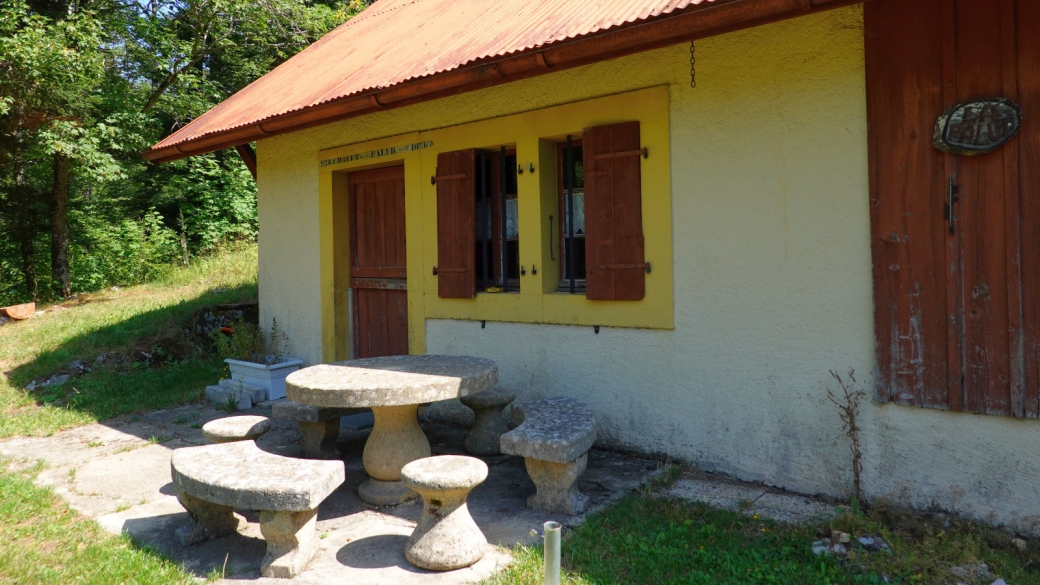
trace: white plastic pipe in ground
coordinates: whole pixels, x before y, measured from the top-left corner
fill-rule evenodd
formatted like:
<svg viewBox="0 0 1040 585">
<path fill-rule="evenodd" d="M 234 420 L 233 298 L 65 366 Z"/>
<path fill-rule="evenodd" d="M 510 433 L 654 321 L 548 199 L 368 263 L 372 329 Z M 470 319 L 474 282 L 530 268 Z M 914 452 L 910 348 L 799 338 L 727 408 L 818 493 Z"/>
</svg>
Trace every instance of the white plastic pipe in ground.
<svg viewBox="0 0 1040 585">
<path fill-rule="evenodd" d="M 561 581 L 561 540 L 562 524 L 555 521 L 549 521 L 544 524 L 544 568 L 545 572 L 544 585 L 560 585 Z"/>
</svg>

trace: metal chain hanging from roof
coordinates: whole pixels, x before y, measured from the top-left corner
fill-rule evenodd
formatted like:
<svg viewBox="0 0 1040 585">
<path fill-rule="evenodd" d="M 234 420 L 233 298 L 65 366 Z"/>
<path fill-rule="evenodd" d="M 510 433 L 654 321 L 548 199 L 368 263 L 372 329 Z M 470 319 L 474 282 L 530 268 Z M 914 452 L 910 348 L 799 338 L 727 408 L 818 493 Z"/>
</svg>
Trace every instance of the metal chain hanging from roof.
<svg viewBox="0 0 1040 585">
<path fill-rule="evenodd" d="M 695 67 L 696 63 L 695 46 L 694 42 L 691 40 L 690 47 L 690 75 L 691 79 L 690 84 L 691 88 L 696 88 L 696 71 Z"/>
</svg>

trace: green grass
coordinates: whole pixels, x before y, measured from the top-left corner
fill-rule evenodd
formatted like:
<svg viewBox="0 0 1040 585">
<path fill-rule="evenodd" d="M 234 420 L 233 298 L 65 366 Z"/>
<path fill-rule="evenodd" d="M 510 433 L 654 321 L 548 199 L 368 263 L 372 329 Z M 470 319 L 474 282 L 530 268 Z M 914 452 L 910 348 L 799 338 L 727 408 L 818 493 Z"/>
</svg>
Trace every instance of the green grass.
<svg viewBox="0 0 1040 585">
<path fill-rule="evenodd" d="M 62 304 L 40 307 L 45 312 L 27 321 L 0 327 L 0 370 L 8 374 L 0 377 L 0 437 L 19 435 L 48 435 L 60 430 L 134 412 L 164 408 L 196 400 L 206 384 L 216 382 L 224 366 L 216 357 L 196 357 L 183 361 L 170 361 L 153 368 L 130 362 L 98 368 L 63 385 L 30 392 L 23 390 L 33 379 L 42 379 L 77 359 L 92 365 L 97 355 L 112 352 L 130 356 L 167 335 L 173 338 L 195 311 L 206 306 L 256 299 L 256 246 L 244 246 L 171 271 L 160 282 L 90 294 Z"/>
<path fill-rule="evenodd" d="M 590 518 L 563 541 L 562 554 L 567 577 L 564 581 L 576 585 L 627 583 L 682 584 L 797 584 L 882 583 L 874 576 L 853 574 L 831 557 L 818 557 L 810 551 L 816 532 L 810 528 L 757 519 L 726 510 L 716 510 L 704 504 L 632 494 L 603 512 Z M 487 582 L 495 585 L 540 583 L 543 574 L 541 549 L 523 548 L 515 552 L 517 561 L 500 575 Z"/>
<path fill-rule="evenodd" d="M 850 554 L 848 562 L 864 569 L 891 576 L 901 583 L 954 583 L 959 581 L 974 582 L 970 579 L 952 579 L 949 569 L 957 566 L 987 564 L 991 572 L 1012 584 L 1040 583 L 1040 551 L 1034 542 L 1028 543 L 1025 551 L 1019 550 L 1012 541 L 1015 534 L 937 511 L 914 512 L 884 504 L 875 506 L 865 514 L 848 511 L 832 523 L 830 527 L 854 534 L 879 535 L 892 546 L 893 554 Z M 996 579 L 991 577 L 977 582 L 988 585 Z"/>
<path fill-rule="evenodd" d="M 809 585 L 886 583 L 915 584 L 945 584 L 958 582 L 948 569 L 965 564 L 987 563 L 991 571 L 1011 583 L 1040 583 L 1040 553 L 1034 545 L 1022 552 L 1011 543 L 1012 535 L 990 527 L 942 515 L 916 514 L 880 506 L 865 514 L 849 512 L 826 524 L 801 526 L 779 523 L 732 511 L 714 509 L 704 504 L 657 497 L 646 493 L 629 495 L 563 537 L 563 583 L 576 585 L 639 584 L 772 584 Z M 812 554 L 811 543 L 834 529 L 847 531 L 855 535 L 881 535 L 891 546 L 891 552 L 852 553 L 845 559 Z M 514 547 L 514 562 L 503 572 L 483 582 L 487 585 L 535 585 L 543 582 L 543 559 L 541 547 Z M 996 578 L 966 583 L 988 585 Z"/>
<path fill-rule="evenodd" d="M 195 581 L 176 565 L 147 548 L 135 547 L 128 537 L 112 537 L 91 520 L 82 517 L 70 509 L 66 503 L 49 490 L 36 487 L 32 481 L 40 466 L 20 472 L 7 471 L 7 462 L 0 462 L 0 583 L 21 583 L 66 585 L 72 583 L 111 584 L 189 584 Z"/>
</svg>

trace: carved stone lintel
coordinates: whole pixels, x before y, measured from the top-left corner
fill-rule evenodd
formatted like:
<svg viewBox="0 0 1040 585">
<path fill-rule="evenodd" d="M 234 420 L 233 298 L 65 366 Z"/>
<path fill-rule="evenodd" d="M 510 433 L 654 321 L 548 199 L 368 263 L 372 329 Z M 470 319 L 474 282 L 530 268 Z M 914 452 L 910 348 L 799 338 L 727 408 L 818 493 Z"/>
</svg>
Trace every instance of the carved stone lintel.
<svg viewBox="0 0 1040 585">
<path fill-rule="evenodd" d="M 320 422 L 311 422 L 299 421 L 299 426 L 303 437 L 304 457 L 310 459 L 340 459 L 341 455 L 336 447 L 340 429 L 340 419 L 336 418 Z"/>
<path fill-rule="evenodd" d="M 177 497 L 182 506 L 186 509 L 191 519 L 191 524 L 176 530 L 176 537 L 182 546 L 188 546 L 236 532 L 240 520 L 234 515 L 232 507 L 211 503 L 182 492 L 178 490 Z"/>
<path fill-rule="evenodd" d="M 536 493 L 528 498 L 527 506 L 540 511 L 560 514 L 575 515 L 584 512 L 589 502 L 588 497 L 578 491 L 575 483 L 587 467 L 587 453 L 583 453 L 576 460 L 566 463 L 558 463 L 530 458 L 524 458 L 528 474 L 536 486 Z"/>
<path fill-rule="evenodd" d="M 316 523 L 317 509 L 300 512 L 283 512 L 261 511 L 259 519 L 261 531 L 267 543 L 267 552 L 261 563 L 261 575 L 270 578 L 293 578 L 303 570 L 313 557 L 316 551 Z"/>
</svg>

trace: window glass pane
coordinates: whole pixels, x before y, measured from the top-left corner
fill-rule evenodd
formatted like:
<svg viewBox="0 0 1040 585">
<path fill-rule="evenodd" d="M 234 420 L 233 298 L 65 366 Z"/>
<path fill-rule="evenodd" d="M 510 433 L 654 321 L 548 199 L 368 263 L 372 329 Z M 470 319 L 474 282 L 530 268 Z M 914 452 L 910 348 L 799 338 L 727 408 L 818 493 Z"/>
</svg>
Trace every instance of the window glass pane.
<svg viewBox="0 0 1040 585">
<path fill-rule="evenodd" d="M 561 219 L 558 229 L 559 236 L 560 270 L 560 291 L 570 291 L 572 275 L 574 292 L 585 292 L 585 238 L 586 230 L 584 196 L 584 176 L 582 144 L 580 140 L 572 140 L 570 153 L 567 149 L 567 142 L 558 142 L 558 183 L 560 189 L 558 207 Z M 569 174 L 567 167 L 568 158 L 571 162 Z"/>
<path fill-rule="evenodd" d="M 575 189 L 573 192 L 573 206 L 574 216 L 573 233 L 576 235 L 585 235 L 585 229 L 584 195 L 583 190 Z M 564 234 L 567 235 L 569 229 L 571 229 L 570 222 L 570 205 L 567 204 L 566 193 L 564 195 L 564 225 L 563 223 Z"/>
<path fill-rule="evenodd" d="M 476 238 L 480 240 L 490 240 L 492 233 L 492 221 L 490 213 L 490 201 L 477 201 L 476 205 Z"/>
<path fill-rule="evenodd" d="M 506 214 L 507 238 L 514 239 L 518 237 L 518 199 L 506 199 Z"/>
</svg>

